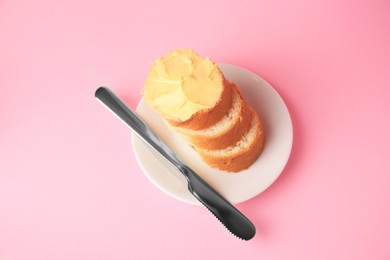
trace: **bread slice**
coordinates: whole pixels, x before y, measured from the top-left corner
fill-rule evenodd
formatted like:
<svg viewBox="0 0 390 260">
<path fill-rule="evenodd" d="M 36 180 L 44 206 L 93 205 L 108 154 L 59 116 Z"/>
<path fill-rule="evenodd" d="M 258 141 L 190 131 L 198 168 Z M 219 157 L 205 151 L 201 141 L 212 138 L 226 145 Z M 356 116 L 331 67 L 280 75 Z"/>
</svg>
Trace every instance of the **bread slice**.
<svg viewBox="0 0 390 260">
<path fill-rule="evenodd" d="M 233 93 L 232 98 L 232 104 L 230 108 L 221 120 L 209 127 L 201 130 L 196 130 L 177 128 L 178 131 L 185 136 L 188 141 L 194 146 L 203 149 L 213 150 L 226 148 L 233 145 L 242 138 L 242 137 L 249 129 L 251 125 L 252 115 L 249 106 L 244 100 L 237 86 L 229 81 L 227 87 L 229 87 Z"/>
<path fill-rule="evenodd" d="M 205 57 L 200 56 L 194 51 L 190 49 L 178 49 L 169 52 L 162 57 L 155 60 L 152 65 L 147 76 L 142 93 L 147 103 L 162 115 L 161 116 L 168 121 L 171 125 L 194 130 L 204 129 L 218 122 L 230 108 L 232 95 L 231 89 L 227 87 L 226 79 L 216 63 Z"/>
<path fill-rule="evenodd" d="M 257 114 L 254 110 L 250 108 L 252 116 L 251 127 L 239 141 L 233 145 L 223 149 L 216 150 L 212 150 L 197 148 L 196 149 L 199 154 L 203 160 L 205 162 L 212 167 L 217 168 L 223 171 L 234 172 L 238 172 L 242 170 L 246 169 L 254 163 L 262 151 L 264 146 L 264 135 L 260 121 L 260 120 Z"/>
</svg>

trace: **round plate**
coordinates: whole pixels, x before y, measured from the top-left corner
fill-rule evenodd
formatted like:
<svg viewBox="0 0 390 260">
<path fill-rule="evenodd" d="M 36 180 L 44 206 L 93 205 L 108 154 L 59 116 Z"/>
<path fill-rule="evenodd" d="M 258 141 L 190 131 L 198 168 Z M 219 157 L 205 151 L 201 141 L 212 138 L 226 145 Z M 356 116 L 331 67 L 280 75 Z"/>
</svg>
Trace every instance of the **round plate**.
<svg viewBox="0 0 390 260">
<path fill-rule="evenodd" d="M 218 64 L 227 79 L 237 84 L 241 90 L 244 97 L 248 104 L 258 112 L 264 129 L 265 137 L 265 145 L 263 151 L 257 160 L 249 169 L 236 173 L 223 172 L 210 167 L 204 163 L 194 149 L 180 135 L 168 127 L 163 121 L 159 114 L 149 107 L 143 99 L 138 103 L 137 113 L 156 134 L 171 147 L 174 152 L 191 168 L 231 203 L 239 203 L 250 199 L 259 194 L 271 185 L 283 171 L 291 152 L 293 140 L 293 130 L 290 115 L 286 106 L 279 94 L 265 81 L 255 74 L 243 68 L 226 64 Z M 133 149 L 137 160 L 141 168 L 150 181 L 161 190 L 176 199 L 192 204 L 201 205 L 187 189 L 187 183 L 183 176 L 165 160 L 133 133 L 132 138 Z"/>
</svg>

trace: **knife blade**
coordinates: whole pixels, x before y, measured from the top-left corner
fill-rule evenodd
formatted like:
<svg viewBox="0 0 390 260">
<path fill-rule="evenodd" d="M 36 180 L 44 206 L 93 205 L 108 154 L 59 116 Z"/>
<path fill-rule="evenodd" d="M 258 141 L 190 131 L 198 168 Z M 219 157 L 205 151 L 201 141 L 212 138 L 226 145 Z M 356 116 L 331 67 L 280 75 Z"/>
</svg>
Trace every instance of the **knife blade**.
<svg viewBox="0 0 390 260">
<path fill-rule="evenodd" d="M 200 201 L 232 234 L 244 240 L 249 240 L 253 238 L 256 232 L 256 228 L 250 220 L 206 182 L 180 159 L 165 142 L 158 137 L 136 114 L 107 87 L 99 87 L 95 93 L 96 99 L 102 103 L 108 109 L 128 126 L 147 144 L 181 172 L 184 176 L 188 183 L 188 189 L 194 197 Z"/>
</svg>

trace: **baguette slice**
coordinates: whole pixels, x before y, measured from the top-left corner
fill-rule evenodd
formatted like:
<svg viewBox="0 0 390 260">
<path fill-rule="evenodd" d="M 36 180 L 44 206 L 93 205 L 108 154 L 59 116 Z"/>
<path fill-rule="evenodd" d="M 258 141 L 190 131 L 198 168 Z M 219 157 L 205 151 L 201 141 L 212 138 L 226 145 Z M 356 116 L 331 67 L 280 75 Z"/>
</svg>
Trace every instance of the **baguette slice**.
<svg viewBox="0 0 390 260">
<path fill-rule="evenodd" d="M 224 149 L 215 150 L 211 150 L 196 148 L 197 151 L 200 155 L 204 162 L 205 162 L 212 167 L 217 168 L 223 171 L 234 172 L 238 172 L 246 169 L 254 163 L 262 151 L 264 146 L 264 135 L 260 121 L 260 120 L 256 112 L 251 108 L 252 118 L 251 127 L 243 137 L 235 144 Z"/>
<path fill-rule="evenodd" d="M 222 118 L 229 109 L 231 105 L 232 92 L 230 88 L 226 87 L 227 83 L 223 74 L 216 64 L 208 58 L 199 56 L 196 52 L 190 49 L 178 49 L 168 53 L 162 57 L 154 61 L 146 79 L 143 91 L 144 97 L 147 103 L 161 114 L 171 125 L 196 130 L 207 128 L 216 123 Z"/>
<path fill-rule="evenodd" d="M 232 93 L 233 91 L 232 105 L 230 109 L 220 121 L 213 125 L 207 128 L 199 130 L 194 130 L 181 128 L 177 128 L 178 132 L 184 135 L 189 142 L 194 146 L 202 149 L 213 150 L 222 149 L 233 145 L 242 138 L 242 136 L 250 129 L 252 118 L 252 114 L 248 105 L 244 100 L 237 86 L 229 81 L 227 87 L 231 88 Z"/>
</svg>

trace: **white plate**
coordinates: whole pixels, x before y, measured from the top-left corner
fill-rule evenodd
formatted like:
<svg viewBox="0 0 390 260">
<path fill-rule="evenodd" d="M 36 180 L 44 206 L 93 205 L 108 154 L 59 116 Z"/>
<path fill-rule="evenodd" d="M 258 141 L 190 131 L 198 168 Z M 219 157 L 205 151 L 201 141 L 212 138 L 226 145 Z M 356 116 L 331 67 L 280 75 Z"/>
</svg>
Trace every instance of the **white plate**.
<svg viewBox="0 0 390 260">
<path fill-rule="evenodd" d="M 286 106 L 279 94 L 265 81 L 253 73 L 237 66 L 225 64 L 218 64 L 226 78 L 239 86 L 245 99 L 258 113 L 263 125 L 265 136 L 265 144 L 264 149 L 257 161 L 247 170 L 236 173 L 227 173 L 212 168 L 202 162 L 199 156 L 186 142 L 179 134 L 169 129 L 158 114 L 153 110 L 142 100 L 138 103 L 137 112 L 140 116 L 157 134 L 161 139 L 165 141 L 182 160 L 231 203 L 239 203 L 250 199 L 261 193 L 273 183 L 282 172 L 288 160 L 292 148 L 293 136 L 293 130 L 290 115 Z M 192 204 L 201 205 L 187 189 L 187 184 L 183 176 L 133 133 L 132 138 L 133 149 L 137 160 L 145 175 L 161 190 L 176 199 Z"/>
</svg>

